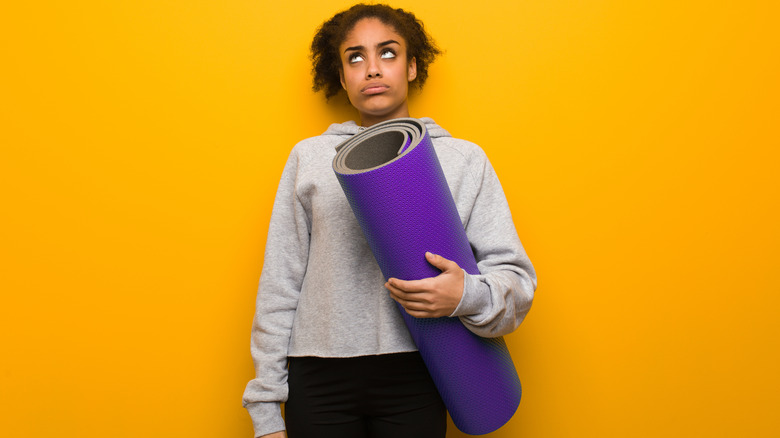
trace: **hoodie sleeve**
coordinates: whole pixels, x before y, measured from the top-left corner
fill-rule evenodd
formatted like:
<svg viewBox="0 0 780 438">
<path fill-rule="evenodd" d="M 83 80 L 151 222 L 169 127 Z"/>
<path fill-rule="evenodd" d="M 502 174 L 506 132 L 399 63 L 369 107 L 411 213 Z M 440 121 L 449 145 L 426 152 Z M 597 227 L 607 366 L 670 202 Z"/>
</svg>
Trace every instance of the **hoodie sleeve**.
<svg viewBox="0 0 780 438">
<path fill-rule="evenodd" d="M 248 411 L 254 424 L 255 436 L 260 436 L 285 429 L 280 407 L 281 403 L 287 400 L 288 393 L 287 378 L 287 356 L 291 329 L 308 260 L 310 229 L 306 213 L 296 193 L 296 184 L 299 167 L 299 158 L 294 148 L 287 162 L 278 187 L 270 221 L 262 271 L 256 302 L 256 310 L 251 333 L 251 352 L 257 376 L 247 384 L 243 397 L 243 405 Z"/>
<path fill-rule="evenodd" d="M 523 320 L 530 309 L 537 283 L 535 271 L 518 237 L 507 201 L 494 169 L 482 152 L 482 160 L 473 160 L 472 174 L 478 189 L 466 227 L 466 233 L 477 261 L 480 275 L 465 274 L 463 295 L 459 304 L 451 316 L 457 316 L 469 330 L 482 337 L 496 337 L 505 335 L 515 330 Z"/>
</svg>

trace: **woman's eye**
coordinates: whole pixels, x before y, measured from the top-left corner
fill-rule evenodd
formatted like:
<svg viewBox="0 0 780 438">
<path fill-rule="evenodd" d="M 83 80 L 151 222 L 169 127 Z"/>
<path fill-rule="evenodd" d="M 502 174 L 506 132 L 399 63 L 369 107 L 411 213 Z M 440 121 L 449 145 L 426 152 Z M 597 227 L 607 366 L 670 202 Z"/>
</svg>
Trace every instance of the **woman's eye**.
<svg viewBox="0 0 780 438">
<path fill-rule="evenodd" d="M 362 55 L 356 53 L 349 56 L 349 62 L 352 63 L 358 62 L 363 60 L 363 59 Z"/>
<path fill-rule="evenodd" d="M 381 58 L 387 59 L 392 58 L 393 58 L 397 55 L 393 52 L 394 51 L 388 50 L 385 51 L 381 53 Z"/>
</svg>

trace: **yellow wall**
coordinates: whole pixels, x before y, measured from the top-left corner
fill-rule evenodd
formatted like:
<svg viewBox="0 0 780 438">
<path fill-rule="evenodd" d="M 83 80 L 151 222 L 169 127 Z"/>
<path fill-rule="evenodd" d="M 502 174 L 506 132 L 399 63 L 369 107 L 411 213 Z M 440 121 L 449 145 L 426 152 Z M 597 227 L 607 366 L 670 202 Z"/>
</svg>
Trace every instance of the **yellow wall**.
<svg viewBox="0 0 780 438">
<path fill-rule="evenodd" d="M 404 0 L 394 4 L 416 11 L 447 53 L 432 67 L 429 87 L 412 101 L 412 116 L 431 116 L 457 136 L 483 145 L 502 178 L 518 230 L 539 273 L 540 283 L 534 308 L 521 328 L 507 338 L 524 384 L 524 399 L 514 419 L 492 437 L 767 437 L 780 435 L 780 297 L 780 177 L 780 42 L 778 5 L 773 1 L 509 1 L 499 2 Z M 7 2 L 0 8 L 0 251 L 0 349 L 0 435 L 11 437 L 250 437 L 252 427 L 239 399 L 253 372 L 247 345 L 272 198 L 286 155 L 294 143 L 353 115 L 342 99 L 330 106 L 311 91 L 306 47 L 318 23 L 349 2 L 299 1 L 286 9 L 281 1 L 136 0 Z"/>
</svg>

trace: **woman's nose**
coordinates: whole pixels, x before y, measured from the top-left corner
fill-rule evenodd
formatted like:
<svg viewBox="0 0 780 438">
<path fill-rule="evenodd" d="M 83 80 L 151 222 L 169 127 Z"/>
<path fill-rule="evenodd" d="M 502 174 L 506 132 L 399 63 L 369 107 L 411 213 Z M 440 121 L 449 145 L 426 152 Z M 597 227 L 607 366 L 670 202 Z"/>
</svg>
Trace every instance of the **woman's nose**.
<svg viewBox="0 0 780 438">
<path fill-rule="evenodd" d="M 379 68 L 378 63 L 374 62 L 371 62 L 368 67 L 367 74 L 367 78 L 370 79 L 375 79 L 381 77 L 381 72 Z"/>
</svg>

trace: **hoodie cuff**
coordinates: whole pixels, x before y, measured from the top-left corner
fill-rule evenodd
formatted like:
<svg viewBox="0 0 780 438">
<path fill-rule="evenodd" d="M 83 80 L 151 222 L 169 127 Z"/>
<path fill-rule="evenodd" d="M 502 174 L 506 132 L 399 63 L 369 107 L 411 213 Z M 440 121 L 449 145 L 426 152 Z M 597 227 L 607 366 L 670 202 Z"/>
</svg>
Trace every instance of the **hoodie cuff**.
<svg viewBox="0 0 780 438">
<path fill-rule="evenodd" d="M 472 316 L 481 313 L 490 306 L 490 294 L 480 290 L 485 286 L 475 275 L 470 275 L 464 271 L 464 287 L 462 296 L 459 304 L 450 316 L 452 317 L 461 316 Z"/>
<path fill-rule="evenodd" d="M 280 403 L 274 402 L 258 402 L 246 404 L 246 408 L 249 413 L 253 423 L 255 437 L 260 437 L 268 434 L 285 430 L 285 424 L 282 416 Z"/>
</svg>

